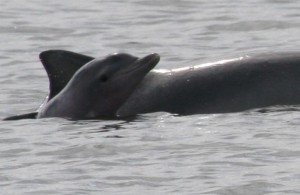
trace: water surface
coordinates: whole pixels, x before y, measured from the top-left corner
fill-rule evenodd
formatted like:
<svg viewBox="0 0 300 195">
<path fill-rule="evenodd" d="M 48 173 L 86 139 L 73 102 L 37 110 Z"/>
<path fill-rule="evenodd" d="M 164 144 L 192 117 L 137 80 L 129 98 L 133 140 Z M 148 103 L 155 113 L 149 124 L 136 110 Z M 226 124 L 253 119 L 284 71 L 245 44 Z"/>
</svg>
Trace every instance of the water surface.
<svg viewBox="0 0 300 195">
<path fill-rule="evenodd" d="M 9 121 L 0 121 L 0 184 L 1 192 L 7 194 L 62 194 L 183 194 L 219 194 L 224 195 L 241 194 L 246 195 L 268 194 L 272 195 L 300 193 L 300 165 L 299 106 L 293 106 L 268 112 L 251 111 L 247 112 L 227 114 L 196 115 L 180 117 L 165 113 L 155 113 L 142 115 L 127 121 L 69 121 L 62 119 L 53 119 Z M 117 52 L 127 52 L 141 57 L 155 51 L 161 55 L 161 61 L 156 68 L 175 68 L 209 62 L 250 53 L 257 53 L 279 51 L 299 51 L 300 17 L 299 11 L 300 3 L 296 1 L 254 0 L 256 1 L 218 0 L 207 1 L 195 0 L 159 0 L 149 1 L 141 0 L 87 1 L 55 0 L 47 1 L 35 0 L 21 1 L 1 1 L 0 26 L 0 107 L 0 117 L 33 111 L 38 107 L 48 93 L 48 79 L 38 59 L 39 52 L 49 49 L 65 49 L 97 57 Z"/>
</svg>

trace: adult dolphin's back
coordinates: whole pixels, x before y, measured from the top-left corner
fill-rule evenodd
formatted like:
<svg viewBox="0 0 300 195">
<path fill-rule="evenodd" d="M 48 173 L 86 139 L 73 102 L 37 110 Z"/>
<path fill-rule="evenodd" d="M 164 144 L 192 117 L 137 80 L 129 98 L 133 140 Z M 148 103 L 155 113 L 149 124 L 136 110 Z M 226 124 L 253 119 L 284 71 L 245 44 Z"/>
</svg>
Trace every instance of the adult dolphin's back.
<svg viewBox="0 0 300 195">
<path fill-rule="evenodd" d="M 75 73 L 80 68 L 87 63 L 93 60 L 95 58 L 88 56 L 84 55 L 73 52 L 62 50 L 49 50 L 40 53 L 39 57 L 47 73 L 49 80 L 49 90 L 50 88 L 49 96 L 49 100 L 53 98 L 56 95 L 64 88 Z"/>
<path fill-rule="evenodd" d="M 256 108 L 266 107 L 276 105 L 291 105 L 300 103 L 300 53 L 295 52 L 293 53 L 277 53 L 265 55 L 258 55 L 246 56 L 234 59 L 205 64 L 197 66 L 178 69 L 167 71 L 153 71 L 149 73 L 123 106 L 117 112 L 119 116 L 125 116 L 143 113 L 162 111 L 181 114 L 214 113 L 236 112 Z"/>
<path fill-rule="evenodd" d="M 49 81 L 49 93 L 44 103 L 40 107 L 40 109 L 50 100 L 60 92 L 64 88 L 75 73 L 78 70 L 87 63 L 93 60 L 94 58 L 89 56 L 69 51 L 63 50 L 48 50 L 40 53 L 39 57 L 47 73 Z M 34 112 L 23 114 L 11 116 L 4 119 L 5 120 L 33 119 L 37 118 L 39 110 Z"/>
</svg>

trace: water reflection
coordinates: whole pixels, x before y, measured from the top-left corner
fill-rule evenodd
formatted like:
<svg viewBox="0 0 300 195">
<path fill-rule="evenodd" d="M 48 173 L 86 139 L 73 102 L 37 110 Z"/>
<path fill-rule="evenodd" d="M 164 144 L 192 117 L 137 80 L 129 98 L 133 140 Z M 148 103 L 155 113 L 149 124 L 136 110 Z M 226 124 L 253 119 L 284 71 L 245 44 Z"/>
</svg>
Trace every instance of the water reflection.
<svg viewBox="0 0 300 195">
<path fill-rule="evenodd" d="M 119 119 L 114 119 L 88 120 L 70 121 L 64 120 L 67 121 L 63 124 L 63 128 L 60 129 L 64 131 L 74 129 L 78 129 L 78 127 L 82 127 L 80 128 L 81 130 L 83 126 L 83 130 L 76 133 L 82 134 L 80 133 L 101 133 L 115 131 L 121 130 L 128 129 L 128 125 L 132 124 L 131 123 L 139 121 L 142 117 L 138 116 L 130 116 L 132 117 L 128 117 Z M 120 138 L 123 136 L 112 136 L 116 138 Z"/>
</svg>

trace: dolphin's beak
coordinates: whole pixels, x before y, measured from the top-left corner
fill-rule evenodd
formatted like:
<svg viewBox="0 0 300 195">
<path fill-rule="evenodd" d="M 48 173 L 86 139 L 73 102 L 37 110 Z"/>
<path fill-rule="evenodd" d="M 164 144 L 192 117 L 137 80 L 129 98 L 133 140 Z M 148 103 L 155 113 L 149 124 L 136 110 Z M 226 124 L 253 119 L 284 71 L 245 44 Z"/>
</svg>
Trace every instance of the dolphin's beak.
<svg viewBox="0 0 300 195">
<path fill-rule="evenodd" d="M 153 53 L 137 60 L 126 69 L 125 69 L 119 73 L 124 74 L 130 73 L 131 74 L 134 72 L 142 73 L 146 74 L 147 73 L 151 70 L 156 66 L 160 59 L 160 58 L 159 54 L 155 53 Z"/>
<path fill-rule="evenodd" d="M 148 55 L 141 59 L 140 58 L 140 63 L 145 64 L 144 66 L 148 66 L 150 69 L 150 70 L 154 68 L 160 60 L 160 55 L 156 53 L 151 53 L 153 54 Z"/>
</svg>

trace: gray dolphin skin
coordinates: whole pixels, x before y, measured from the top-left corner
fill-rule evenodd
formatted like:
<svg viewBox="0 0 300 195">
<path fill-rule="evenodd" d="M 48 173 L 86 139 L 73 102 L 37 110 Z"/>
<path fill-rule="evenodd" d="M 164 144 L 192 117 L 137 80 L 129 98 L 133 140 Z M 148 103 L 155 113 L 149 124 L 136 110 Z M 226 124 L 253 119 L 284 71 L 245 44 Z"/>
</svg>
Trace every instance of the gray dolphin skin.
<svg viewBox="0 0 300 195">
<path fill-rule="evenodd" d="M 74 120 L 79 119 L 91 119 L 107 117 L 108 118 L 112 118 L 116 116 L 116 112 L 132 93 L 144 77 L 159 61 L 159 54 L 151 54 L 143 58 L 139 59 L 128 54 L 114 54 L 102 59 L 95 59 L 89 62 L 77 70 L 65 87 L 56 95 L 44 106 L 38 114 L 36 118 L 53 117 L 60 117 Z"/>
<path fill-rule="evenodd" d="M 181 115 L 238 112 L 256 108 L 260 108 L 278 105 L 294 105 L 300 103 L 300 52 L 292 52 L 251 55 L 188 67 L 170 70 L 151 70 L 159 61 L 159 54 L 153 54 L 141 59 L 125 54 L 118 54 L 109 56 L 104 59 L 99 59 L 63 50 L 51 50 L 40 53 L 40 58 L 48 74 L 50 85 L 49 101 L 42 107 L 40 111 L 6 118 L 12 120 L 27 118 L 60 117 L 71 119 L 93 119 L 126 117 L 144 113 L 158 112 L 160 111 L 174 113 Z"/>
<path fill-rule="evenodd" d="M 148 74 L 139 86 L 130 97 L 117 112 L 118 116 L 125 116 L 162 111 L 183 115 L 198 114 L 223 113 L 238 112 L 256 108 L 261 108 L 279 105 L 293 105 L 300 104 L 300 53 L 275 53 L 271 54 L 246 56 L 196 66 L 164 71 L 153 71 Z"/>
</svg>

